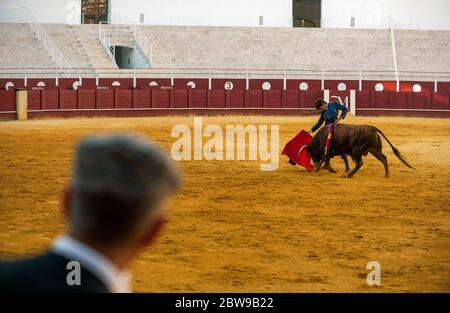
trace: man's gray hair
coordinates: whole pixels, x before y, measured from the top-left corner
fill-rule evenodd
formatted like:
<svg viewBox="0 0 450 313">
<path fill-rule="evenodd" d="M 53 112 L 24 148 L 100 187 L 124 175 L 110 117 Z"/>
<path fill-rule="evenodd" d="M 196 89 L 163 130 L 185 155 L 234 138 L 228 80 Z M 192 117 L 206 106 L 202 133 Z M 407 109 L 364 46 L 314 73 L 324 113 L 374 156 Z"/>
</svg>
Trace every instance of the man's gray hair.
<svg viewBox="0 0 450 313">
<path fill-rule="evenodd" d="M 173 161 L 157 147 L 144 139 L 136 136 L 119 134 L 120 135 L 105 135 L 88 137 L 80 142 L 76 154 L 73 177 L 73 198 L 72 227 L 96 240 L 112 244 L 128 240 L 135 230 L 147 223 L 151 211 L 170 193 L 175 191 L 179 184 L 179 175 Z"/>
</svg>

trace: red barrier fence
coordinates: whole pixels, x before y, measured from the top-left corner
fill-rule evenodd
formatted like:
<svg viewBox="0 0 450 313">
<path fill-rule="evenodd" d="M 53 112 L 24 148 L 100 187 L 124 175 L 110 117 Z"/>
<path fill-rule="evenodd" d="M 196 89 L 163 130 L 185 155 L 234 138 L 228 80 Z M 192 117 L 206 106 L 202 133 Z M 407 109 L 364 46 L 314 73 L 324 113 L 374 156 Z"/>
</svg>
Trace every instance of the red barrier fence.
<svg viewBox="0 0 450 313">
<path fill-rule="evenodd" d="M 59 89 L 36 89 L 28 90 L 28 107 L 29 117 L 60 116 L 121 116 L 175 114 L 184 114 L 188 113 L 197 114 L 233 114 L 237 113 L 252 114 L 313 114 L 312 106 L 315 100 L 324 96 L 323 90 L 303 91 L 292 89 L 273 89 L 269 90 L 253 89 L 248 90 L 240 89 L 226 90 L 222 89 L 186 88 L 165 89 L 161 88 L 129 89 L 81 89 L 77 90 Z M 357 115 L 394 115 L 436 117 L 450 117 L 450 97 L 448 92 L 430 92 L 356 91 L 355 106 Z M 0 119 L 15 119 L 15 90 L 0 90 Z M 349 91 L 330 91 L 330 95 L 340 96 L 344 98 L 348 95 Z"/>
</svg>

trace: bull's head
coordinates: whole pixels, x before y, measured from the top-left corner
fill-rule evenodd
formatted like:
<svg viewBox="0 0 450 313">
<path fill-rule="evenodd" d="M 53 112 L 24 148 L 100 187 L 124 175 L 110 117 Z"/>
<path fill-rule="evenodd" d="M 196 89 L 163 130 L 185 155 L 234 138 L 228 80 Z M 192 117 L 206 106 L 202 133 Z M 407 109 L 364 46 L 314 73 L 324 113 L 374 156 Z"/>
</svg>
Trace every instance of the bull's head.
<svg viewBox="0 0 450 313">
<path fill-rule="evenodd" d="M 321 149 L 320 148 L 313 145 L 308 145 L 307 148 L 307 150 L 313 161 L 314 166 L 316 170 L 319 170 L 322 166 L 324 161 L 323 158 L 323 154 Z"/>
</svg>

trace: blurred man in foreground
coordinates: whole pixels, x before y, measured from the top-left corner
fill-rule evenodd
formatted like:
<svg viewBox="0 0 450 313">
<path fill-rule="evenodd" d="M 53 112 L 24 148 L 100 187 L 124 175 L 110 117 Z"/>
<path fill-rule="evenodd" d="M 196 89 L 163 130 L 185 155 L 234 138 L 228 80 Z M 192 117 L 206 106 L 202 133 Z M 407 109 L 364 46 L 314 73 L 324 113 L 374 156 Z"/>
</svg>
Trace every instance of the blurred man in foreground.
<svg viewBox="0 0 450 313">
<path fill-rule="evenodd" d="M 165 221 L 164 206 L 167 197 L 176 190 L 179 182 L 178 173 L 170 159 L 156 147 L 143 139 L 128 135 L 106 135 L 85 138 L 79 145 L 76 154 L 72 181 L 64 194 L 63 208 L 69 225 L 68 233 L 55 241 L 49 251 L 40 256 L 15 262 L 0 263 L 0 291 L 5 292 L 130 292 L 130 277 L 127 267 L 140 250 L 151 243 Z"/>
</svg>

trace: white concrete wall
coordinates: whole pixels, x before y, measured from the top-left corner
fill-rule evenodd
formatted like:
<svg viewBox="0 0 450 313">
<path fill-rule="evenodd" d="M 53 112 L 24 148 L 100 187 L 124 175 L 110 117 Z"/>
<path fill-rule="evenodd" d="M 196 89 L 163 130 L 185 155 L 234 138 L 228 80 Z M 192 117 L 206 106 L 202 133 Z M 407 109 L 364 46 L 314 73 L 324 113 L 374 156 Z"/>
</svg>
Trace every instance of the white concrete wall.
<svg viewBox="0 0 450 313">
<path fill-rule="evenodd" d="M 0 0 L 0 22 L 23 22 L 23 20 L 27 18 L 26 14 L 24 10 L 17 10 L 9 11 L 13 9 L 27 6 L 41 23 L 57 23 L 80 24 L 81 10 L 81 0 Z"/>
<path fill-rule="evenodd" d="M 285 27 L 292 27 L 292 0 L 125 0 L 111 0 L 112 23 L 130 23 L 139 22 L 139 14 L 144 13 L 146 24 L 155 25 L 178 25 L 201 26 L 258 26 L 258 16 L 264 16 L 264 26 Z"/>
<path fill-rule="evenodd" d="M 390 25 L 388 16 L 391 15 L 394 28 L 400 29 L 433 30 L 450 30 L 450 0 L 337 0 L 322 0 L 322 27 L 331 28 L 349 28 L 351 17 L 355 17 L 355 27 L 360 28 L 386 28 Z"/>
</svg>

